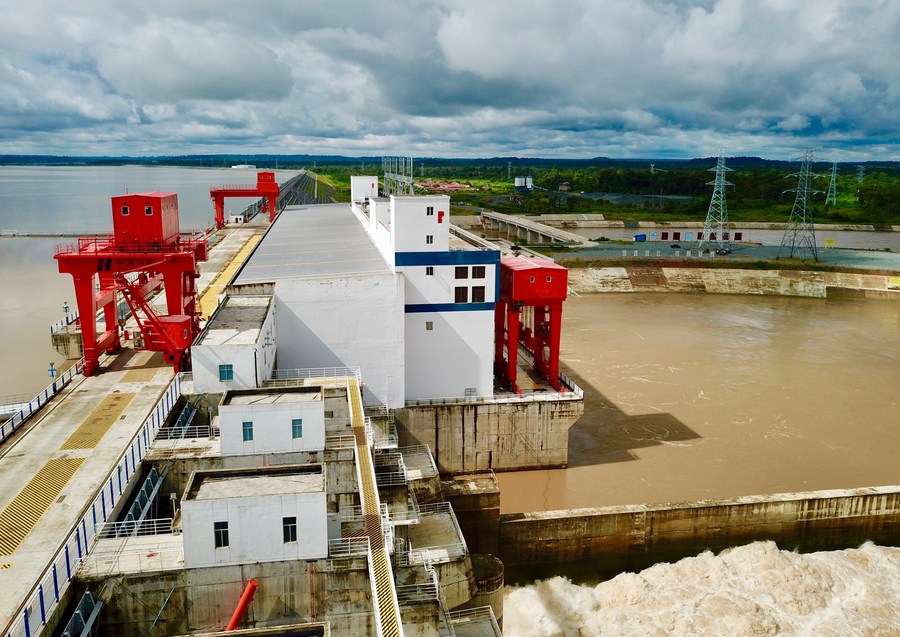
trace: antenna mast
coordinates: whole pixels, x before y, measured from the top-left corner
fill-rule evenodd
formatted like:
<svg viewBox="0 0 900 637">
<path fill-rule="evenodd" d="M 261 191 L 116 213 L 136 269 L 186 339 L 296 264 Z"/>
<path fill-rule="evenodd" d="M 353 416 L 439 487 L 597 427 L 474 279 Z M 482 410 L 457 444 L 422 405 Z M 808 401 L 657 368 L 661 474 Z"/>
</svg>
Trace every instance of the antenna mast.
<svg viewBox="0 0 900 637">
<path fill-rule="evenodd" d="M 814 260 L 818 261 L 817 251 L 812 216 L 808 206 L 809 195 L 823 192 L 810 188 L 810 177 L 819 176 L 810 174 L 810 165 L 813 159 L 813 148 L 807 148 L 801 160 L 801 171 L 792 175 L 798 177 L 798 186 L 785 192 L 795 191 L 796 195 L 787 227 L 783 236 L 779 253 L 780 258 L 787 247 L 788 251 L 788 256 L 793 259 L 795 251 L 801 254 L 804 249 L 809 250 Z"/>
<path fill-rule="evenodd" d="M 703 230 L 703 237 L 700 242 L 700 247 L 714 237 L 721 249 L 731 241 L 725 239 L 728 229 L 728 221 L 725 188 L 734 185 L 725 179 L 725 173 L 733 170 L 727 167 L 724 152 L 720 152 L 716 167 L 708 170 L 715 171 L 715 180 L 706 183 L 714 186 L 713 192 Z"/>
</svg>

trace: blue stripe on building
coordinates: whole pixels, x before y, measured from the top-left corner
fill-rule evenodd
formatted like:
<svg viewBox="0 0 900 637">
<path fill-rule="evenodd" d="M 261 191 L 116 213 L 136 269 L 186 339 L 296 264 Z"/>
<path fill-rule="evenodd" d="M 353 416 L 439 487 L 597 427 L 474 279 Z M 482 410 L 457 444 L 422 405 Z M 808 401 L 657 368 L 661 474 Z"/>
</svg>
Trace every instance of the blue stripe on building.
<svg viewBox="0 0 900 637">
<path fill-rule="evenodd" d="M 493 311 L 495 305 L 492 301 L 482 303 L 450 303 L 428 304 L 409 304 L 405 305 L 405 313 L 432 313 L 449 312 L 472 311 Z"/>
<path fill-rule="evenodd" d="M 395 257 L 395 263 L 396 267 L 407 266 L 430 266 L 453 265 L 480 265 L 499 264 L 500 252 L 495 250 L 454 250 L 445 252 L 396 252 Z"/>
</svg>

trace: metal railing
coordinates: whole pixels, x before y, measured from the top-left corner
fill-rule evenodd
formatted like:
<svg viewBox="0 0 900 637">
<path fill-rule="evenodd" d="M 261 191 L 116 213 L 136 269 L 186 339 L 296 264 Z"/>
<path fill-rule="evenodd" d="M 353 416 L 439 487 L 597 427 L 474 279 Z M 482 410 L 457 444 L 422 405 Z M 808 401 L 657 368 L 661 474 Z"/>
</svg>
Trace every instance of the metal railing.
<svg viewBox="0 0 900 637">
<path fill-rule="evenodd" d="M 568 385 L 573 384 L 570 380 L 564 383 L 568 387 L 564 390 L 558 391 L 550 389 L 546 391 L 523 391 L 519 393 L 502 393 L 480 396 L 456 396 L 409 400 L 405 401 L 405 407 L 464 404 L 495 404 L 541 402 L 550 402 L 562 400 L 578 400 L 583 398 L 583 392 L 579 387 L 577 391 L 569 389 Z M 562 373 L 559 378 L 562 380 Z"/>
<path fill-rule="evenodd" d="M 61 319 L 52 325 L 51 324 L 50 331 L 51 335 L 60 332 L 70 325 L 77 322 L 80 316 L 77 308 L 75 311 L 68 313 Z"/>
<path fill-rule="evenodd" d="M 79 565 L 84 561 L 95 545 L 103 525 L 111 516 L 116 505 L 126 491 L 129 480 L 139 474 L 138 466 L 149 450 L 153 440 L 180 396 L 180 375 L 176 375 L 167 387 L 155 407 L 103 483 L 94 499 L 85 509 L 85 513 L 72 527 L 61 546 L 49 561 L 43 573 L 26 597 L 25 601 L 13 615 L 13 620 L 0 634 L 6 637 L 33 637 L 38 634 L 49 616 L 55 612 Z"/>
<path fill-rule="evenodd" d="M 82 373 L 84 366 L 84 359 L 82 358 L 58 377 L 39 394 L 31 400 L 8 420 L 0 426 L 0 444 L 18 428 L 27 421 L 42 407 L 78 375 Z"/>
<path fill-rule="evenodd" d="M 339 378 L 352 377 L 361 382 L 360 370 L 359 366 L 350 366 L 348 367 L 330 367 L 314 368 L 284 369 L 274 370 L 271 377 L 268 382 L 283 380 L 309 379 L 326 378 Z"/>
<path fill-rule="evenodd" d="M 490 623 L 493 630 L 493 634 L 497 637 L 501 637 L 502 633 L 498 624 L 492 608 L 489 606 L 477 607 L 479 608 L 453 611 L 447 613 L 451 629 L 455 636 L 455 627 L 465 624 L 478 623 Z"/>
<path fill-rule="evenodd" d="M 146 519 L 138 521 L 109 522 L 104 524 L 97 537 L 106 538 L 140 536 L 170 534 L 181 534 L 180 530 L 173 527 L 173 518 L 161 518 L 159 519 Z"/>
<path fill-rule="evenodd" d="M 326 436 L 325 447 L 326 450 L 346 449 L 353 449 L 356 445 L 355 437 L 351 434 L 335 434 Z"/>
<path fill-rule="evenodd" d="M 328 554 L 329 558 L 345 557 L 367 557 L 370 552 L 369 537 L 365 537 L 333 539 L 328 541 Z"/>
</svg>

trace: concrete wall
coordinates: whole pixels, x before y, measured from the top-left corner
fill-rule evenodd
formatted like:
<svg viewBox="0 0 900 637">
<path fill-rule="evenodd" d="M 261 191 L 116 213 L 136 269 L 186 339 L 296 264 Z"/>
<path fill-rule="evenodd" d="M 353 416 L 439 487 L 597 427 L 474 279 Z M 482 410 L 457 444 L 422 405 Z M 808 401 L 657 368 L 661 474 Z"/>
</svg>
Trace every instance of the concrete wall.
<svg viewBox="0 0 900 637">
<path fill-rule="evenodd" d="M 576 293 L 609 292 L 705 292 L 710 293 L 776 295 L 821 298 L 859 298 L 900 300 L 900 290 L 891 288 L 891 276 L 881 275 L 825 272 L 696 268 L 675 268 L 647 266 L 643 267 L 573 268 L 569 270 L 569 285 Z"/>
<path fill-rule="evenodd" d="M 404 306 L 404 281 L 392 273 L 282 281 L 276 283 L 276 301 L 279 307 L 277 325 L 278 367 L 283 369 L 342 366 L 360 366 L 364 383 L 375 397 L 387 397 L 389 407 L 401 406 L 404 401 L 405 388 L 403 324 Z"/>
<path fill-rule="evenodd" d="M 351 176 L 351 202 L 361 202 L 369 198 L 374 198 L 378 196 L 378 178 L 375 176 Z"/>
<path fill-rule="evenodd" d="M 574 399 L 544 400 L 512 399 L 500 402 L 410 406 L 395 412 L 401 446 L 424 444 L 431 448 L 441 473 L 461 473 L 491 470 L 499 471 L 557 467 L 566 466 L 568 449 L 568 430 L 584 411 L 584 400 Z"/>
<path fill-rule="evenodd" d="M 470 390 L 477 396 L 493 396 L 493 349 L 494 343 L 493 310 L 483 311 L 436 312 L 413 312 L 405 314 L 406 400 L 448 397 L 464 397 Z"/>
<path fill-rule="evenodd" d="M 327 513 L 325 491 L 312 493 L 274 494 L 204 500 L 182 500 L 182 509 L 185 566 L 189 568 L 207 566 L 298 559 L 317 559 L 328 555 Z M 216 549 L 214 541 L 214 522 L 228 522 L 229 546 Z M 283 541 L 283 517 L 297 517 L 297 542 Z"/>
<path fill-rule="evenodd" d="M 194 388 L 197 393 L 218 393 L 233 389 L 241 389 L 254 388 L 258 386 L 258 365 L 255 345 L 220 345 L 196 345 L 191 348 L 191 360 L 192 364 Z M 219 368 L 223 363 L 232 365 L 233 379 L 229 381 L 220 381 Z"/>
<path fill-rule="evenodd" d="M 366 560 L 362 557 L 338 561 L 322 560 L 311 562 L 277 562 L 181 570 L 164 573 L 136 574 L 117 578 L 116 584 L 100 615 L 100 634 L 124 637 L 146 637 L 147 629 L 156 621 L 154 635 L 173 635 L 224 629 L 249 579 L 256 578 L 260 585 L 241 627 L 252 627 L 313 621 L 330 621 L 333 635 L 374 635 L 370 585 Z M 99 582 L 87 580 L 86 585 L 93 590 L 100 590 Z"/>
<path fill-rule="evenodd" d="M 219 423 L 222 455 L 243 455 L 262 454 L 297 451 L 322 451 L 325 447 L 324 402 L 320 399 L 308 401 L 227 405 L 221 405 L 219 409 Z M 243 422 L 253 422 L 253 440 L 243 441 Z M 295 419 L 302 420 L 302 438 L 293 438 L 293 428 L 292 424 Z"/>
<path fill-rule="evenodd" d="M 413 196 L 400 196 L 392 195 L 390 199 L 391 203 L 391 224 L 393 247 L 394 252 L 445 252 L 449 250 L 450 202 L 449 196 L 443 195 Z M 426 236 L 432 236 L 432 243 L 427 243 Z M 432 214 L 427 214 L 428 208 L 432 208 Z"/>
<path fill-rule="evenodd" d="M 652 505 L 636 505 L 504 515 L 500 519 L 500 556 L 507 568 L 507 582 L 512 569 L 520 579 L 552 572 L 588 573 L 594 578 L 628 570 L 637 570 L 660 561 L 672 561 L 710 549 L 719 550 L 757 540 L 774 540 L 782 547 L 815 550 L 856 546 L 868 540 L 891 544 L 900 540 L 900 485 L 854 489 L 741 497 L 734 500 L 718 500 Z"/>
</svg>

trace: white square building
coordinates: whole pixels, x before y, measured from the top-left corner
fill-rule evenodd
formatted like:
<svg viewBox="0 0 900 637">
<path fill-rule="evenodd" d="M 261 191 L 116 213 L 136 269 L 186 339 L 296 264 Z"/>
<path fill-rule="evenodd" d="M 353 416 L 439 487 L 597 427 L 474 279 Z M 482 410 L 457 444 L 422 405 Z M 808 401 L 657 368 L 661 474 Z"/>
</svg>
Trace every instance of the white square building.
<svg viewBox="0 0 900 637">
<path fill-rule="evenodd" d="M 189 479 L 181 505 L 185 567 L 190 568 L 275 561 L 316 559 L 328 557 L 328 526 L 324 468 L 320 465 L 298 465 L 237 470 L 197 471 Z"/>
<path fill-rule="evenodd" d="M 325 428 L 324 403 L 321 388 L 317 387 L 282 388 L 277 391 L 255 390 L 234 391 L 226 393 L 219 408 L 218 421 L 222 456 L 296 452 L 316 452 L 325 450 Z"/>
</svg>

